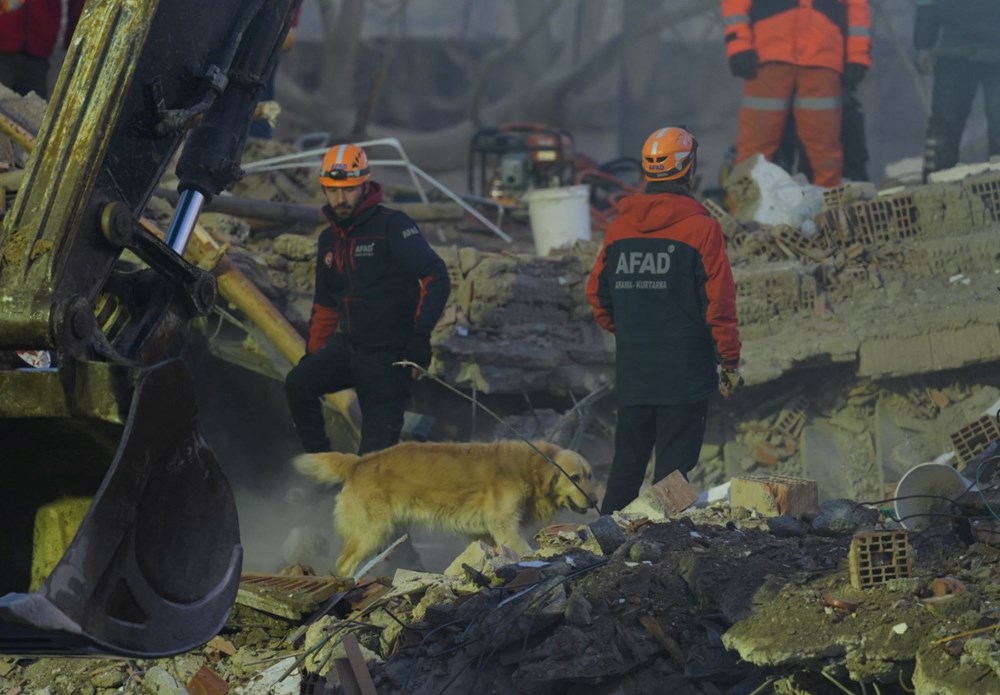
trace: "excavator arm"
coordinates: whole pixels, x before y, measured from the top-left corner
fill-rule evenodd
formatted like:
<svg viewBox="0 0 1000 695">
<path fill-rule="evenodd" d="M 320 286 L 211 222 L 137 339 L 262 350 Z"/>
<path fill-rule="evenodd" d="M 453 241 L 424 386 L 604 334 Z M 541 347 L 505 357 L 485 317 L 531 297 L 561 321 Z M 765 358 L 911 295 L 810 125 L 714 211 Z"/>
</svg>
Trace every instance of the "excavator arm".
<svg viewBox="0 0 1000 695">
<path fill-rule="evenodd" d="M 89 0 L 69 48 L 17 196 L 0 229 L 0 351 L 49 350 L 56 356 L 53 369 L 0 369 L 0 544 L 0 653 L 113 653 L 152 657 L 178 653 L 202 644 L 221 629 L 235 598 L 242 559 L 235 505 L 227 480 L 197 431 L 192 380 L 180 357 L 190 321 L 211 311 L 216 295 L 215 278 L 181 258 L 203 203 L 241 176 L 239 164 L 253 112 L 301 0 Z M 35 533 L 61 499 L 92 499 L 70 544 L 46 578 L 37 579 L 40 563 Z M 180 202 L 164 242 L 139 223 L 146 203 L 183 141 L 176 167 Z M 123 262 L 126 248 L 144 263 Z"/>
</svg>

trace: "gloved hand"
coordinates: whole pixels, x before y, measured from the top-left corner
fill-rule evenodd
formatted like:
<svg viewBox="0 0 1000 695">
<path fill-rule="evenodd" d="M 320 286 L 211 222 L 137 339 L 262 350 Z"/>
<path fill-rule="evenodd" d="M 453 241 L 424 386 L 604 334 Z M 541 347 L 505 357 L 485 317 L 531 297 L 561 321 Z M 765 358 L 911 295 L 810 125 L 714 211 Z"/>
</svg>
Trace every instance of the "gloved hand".
<svg viewBox="0 0 1000 695">
<path fill-rule="evenodd" d="M 843 76 L 844 85 L 848 88 L 854 87 L 860 83 L 867 74 L 868 67 L 862 64 L 856 63 L 847 63 L 844 69 Z"/>
<path fill-rule="evenodd" d="M 757 76 L 758 68 L 758 58 L 755 50 L 747 50 L 732 55 L 729 59 L 729 65 L 731 73 L 736 77 L 743 79 L 752 79 Z"/>
<path fill-rule="evenodd" d="M 933 55 L 930 49 L 919 49 L 916 54 L 916 66 L 919 73 L 923 75 L 929 75 L 933 73 L 935 60 Z"/>
<path fill-rule="evenodd" d="M 415 332 L 411 338 L 406 351 L 406 359 L 426 369 L 431 364 L 432 354 L 430 340 L 430 335 L 419 332 Z"/>
<path fill-rule="evenodd" d="M 719 391 L 722 396 L 727 398 L 741 390 L 745 383 L 741 372 L 738 368 L 730 369 L 720 366 L 719 371 Z"/>
</svg>

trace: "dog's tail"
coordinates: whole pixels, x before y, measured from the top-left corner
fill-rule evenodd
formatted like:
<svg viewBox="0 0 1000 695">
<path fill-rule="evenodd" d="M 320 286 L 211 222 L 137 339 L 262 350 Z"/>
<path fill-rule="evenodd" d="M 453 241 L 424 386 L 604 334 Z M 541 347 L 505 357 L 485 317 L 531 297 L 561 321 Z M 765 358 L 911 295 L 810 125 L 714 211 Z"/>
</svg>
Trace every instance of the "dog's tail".
<svg viewBox="0 0 1000 695">
<path fill-rule="evenodd" d="M 360 458 L 355 454 L 334 452 L 305 453 L 296 457 L 292 463 L 295 469 L 300 473 L 319 482 L 328 483 L 336 483 L 345 481 L 350 471 Z"/>
</svg>

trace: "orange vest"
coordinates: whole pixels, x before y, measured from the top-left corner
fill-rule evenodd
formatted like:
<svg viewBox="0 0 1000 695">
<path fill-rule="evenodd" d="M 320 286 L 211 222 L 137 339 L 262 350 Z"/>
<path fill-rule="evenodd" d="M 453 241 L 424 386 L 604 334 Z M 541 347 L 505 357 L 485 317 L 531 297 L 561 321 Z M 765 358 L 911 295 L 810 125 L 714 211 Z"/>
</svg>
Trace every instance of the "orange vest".
<svg viewBox="0 0 1000 695">
<path fill-rule="evenodd" d="M 780 62 L 812 67 L 825 67 L 842 73 L 845 62 L 871 66 L 870 13 L 868 0 L 722 0 L 722 11 L 728 57 L 747 50 L 755 50 L 761 63 Z"/>
</svg>

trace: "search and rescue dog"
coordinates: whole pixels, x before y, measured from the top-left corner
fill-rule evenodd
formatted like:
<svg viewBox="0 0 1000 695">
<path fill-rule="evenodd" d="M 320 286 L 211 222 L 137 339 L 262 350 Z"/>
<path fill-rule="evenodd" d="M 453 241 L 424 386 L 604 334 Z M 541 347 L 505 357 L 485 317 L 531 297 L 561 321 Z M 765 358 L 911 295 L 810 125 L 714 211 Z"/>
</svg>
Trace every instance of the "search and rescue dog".
<svg viewBox="0 0 1000 695">
<path fill-rule="evenodd" d="M 565 474 L 524 441 L 502 441 L 489 443 L 426 443 L 406 442 L 360 457 L 354 454 L 331 452 L 304 454 L 294 458 L 293 465 L 299 472 L 321 483 L 343 483 L 334 511 L 334 528 L 345 544 L 335 566 L 338 576 L 352 576 L 361 562 L 385 545 L 398 525 L 416 523 L 477 538 L 487 537 L 521 554 L 530 548 L 519 529 L 521 522 L 547 523 L 561 507 L 584 513 L 590 505 L 591 466 L 580 454 L 541 440 L 533 444 L 559 465 Z"/>
</svg>

